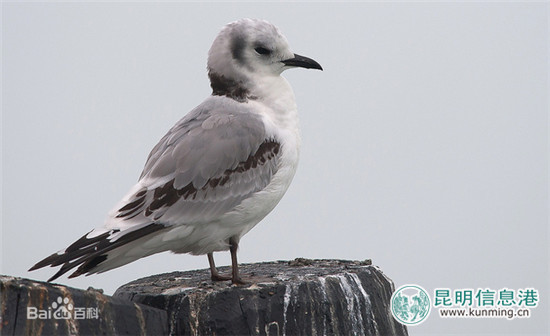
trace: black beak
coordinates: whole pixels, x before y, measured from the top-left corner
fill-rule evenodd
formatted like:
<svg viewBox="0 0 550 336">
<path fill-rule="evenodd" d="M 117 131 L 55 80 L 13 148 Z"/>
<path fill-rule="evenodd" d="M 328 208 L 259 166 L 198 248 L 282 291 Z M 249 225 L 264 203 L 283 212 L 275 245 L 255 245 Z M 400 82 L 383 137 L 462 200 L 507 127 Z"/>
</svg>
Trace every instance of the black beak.
<svg viewBox="0 0 550 336">
<path fill-rule="evenodd" d="M 296 54 L 294 54 L 294 57 L 286 60 L 284 60 L 281 62 L 287 66 L 299 67 L 311 69 L 316 69 L 323 70 L 320 64 L 318 63 L 314 60 L 310 58 Z"/>
</svg>

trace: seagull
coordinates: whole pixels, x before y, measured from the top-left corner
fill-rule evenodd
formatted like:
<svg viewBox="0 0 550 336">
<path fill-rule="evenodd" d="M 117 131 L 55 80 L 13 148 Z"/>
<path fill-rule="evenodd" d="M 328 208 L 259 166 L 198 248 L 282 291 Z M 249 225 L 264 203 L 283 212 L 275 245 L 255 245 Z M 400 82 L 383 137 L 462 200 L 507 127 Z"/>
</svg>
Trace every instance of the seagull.
<svg viewBox="0 0 550 336">
<path fill-rule="evenodd" d="M 301 138 L 295 97 L 292 88 L 281 74 L 285 70 L 296 67 L 323 70 L 320 64 L 312 59 L 293 53 L 286 39 L 277 27 L 266 21 L 257 19 L 242 19 L 225 25 L 213 42 L 208 54 L 207 68 L 212 94 L 175 124 L 151 151 L 137 183 L 110 213 L 103 226 L 93 229 L 65 249 L 51 255 L 34 265 L 29 271 L 48 266 L 62 266 L 48 281 L 49 282 L 77 267 L 68 278 L 105 272 L 150 255 L 166 251 L 196 255 L 207 255 L 213 282 L 231 280 L 233 284 L 246 284 L 238 272 L 237 251 L 240 239 L 274 209 L 289 187 L 297 168 Z M 231 253 L 232 271 L 230 277 L 218 273 L 212 252 L 227 251 Z"/>
</svg>

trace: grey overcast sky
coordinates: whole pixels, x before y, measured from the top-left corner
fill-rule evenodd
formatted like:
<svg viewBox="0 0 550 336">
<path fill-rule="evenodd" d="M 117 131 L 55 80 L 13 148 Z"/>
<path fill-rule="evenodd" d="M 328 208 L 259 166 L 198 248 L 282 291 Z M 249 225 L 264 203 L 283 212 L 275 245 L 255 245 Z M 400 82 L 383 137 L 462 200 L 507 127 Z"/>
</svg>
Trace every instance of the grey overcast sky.
<svg viewBox="0 0 550 336">
<path fill-rule="evenodd" d="M 275 211 L 241 240 L 240 262 L 311 258 L 372 259 L 397 285 L 418 284 L 433 294 L 434 288 L 538 289 L 542 298 L 529 319 L 441 319 L 434 312 L 422 325 L 408 328 L 411 335 L 492 333 L 496 335 L 547 335 L 549 310 L 548 157 L 548 2 L 479 2 L 457 3 L 413 2 L 375 3 L 81 3 L 3 2 L 2 7 L 2 221 L 1 273 L 45 281 L 55 270 L 49 268 L 30 273 L 26 270 L 40 259 L 64 247 L 103 222 L 107 213 L 137 180 L 149 151 L 173 124 L 211 93 L 206 74 L 206 54 L 219 29 L 226 23 L 244 17 L 264 18 L 281 28 L 295 52 L 316 59 L 326 71 L 289 70 L 283 74 L 294 88 L 301 117 L 303 142 L 301 162 L 293 184 Z M 59 278 L 59 283 L 81 288 L 103 288 L 110 295 L 123 283 L 151 274 L 208 267 L 206 257 L 162 253 L 103 274 L 75 279 Z M 216 253 L 219 265 L 229 264 L 229 253 Z"/>
</svg>

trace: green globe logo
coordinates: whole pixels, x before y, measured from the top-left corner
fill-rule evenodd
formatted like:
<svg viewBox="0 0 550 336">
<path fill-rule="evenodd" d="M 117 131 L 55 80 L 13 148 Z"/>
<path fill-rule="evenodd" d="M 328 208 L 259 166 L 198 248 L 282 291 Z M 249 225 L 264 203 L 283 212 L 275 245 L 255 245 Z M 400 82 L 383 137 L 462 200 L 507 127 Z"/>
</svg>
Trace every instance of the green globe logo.
<svg viewBox="0 0 550 336">
<path fill-rule="evenodd" d="M 430 299 L 426 291 L 421 287 L 417 285 L 404 285 L 397 289 L 393 294 L 391 298 L 391 310 L 392 314 L 396 320 L 403 324 L 410 325 L 416 325 L 422 323 L 427 317 L 429 315 L 431 306 Z"/>
</svg>

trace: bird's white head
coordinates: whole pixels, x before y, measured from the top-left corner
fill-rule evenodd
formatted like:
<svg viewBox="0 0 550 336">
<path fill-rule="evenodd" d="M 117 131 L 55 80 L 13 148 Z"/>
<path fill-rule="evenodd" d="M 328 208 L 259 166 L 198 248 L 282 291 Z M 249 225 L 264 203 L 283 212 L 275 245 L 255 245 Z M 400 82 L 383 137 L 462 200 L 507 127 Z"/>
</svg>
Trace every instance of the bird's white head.
<svg viewBox="0 0 550 336">
<path fill-rule="evenodd" d="M 322 70 L 321 66 L 315 61 L 309 58 L 295 54 L 291 51 L 287 40 L 281 33 L 277 27 L 266 21 L 257 19 L 242 19 L 228 24 L 223 28 L 214 41 L 208 56 L 208 72 L 214 94 L 225 94 L 228 87 L 238 87 L 243 90 L 267 77 L 278 76 L 286 69 L 294 67 L 312 68 Z"/>
</svg>

